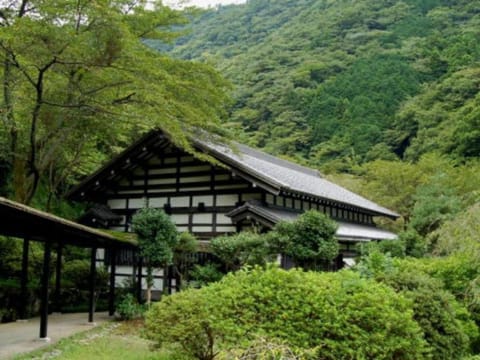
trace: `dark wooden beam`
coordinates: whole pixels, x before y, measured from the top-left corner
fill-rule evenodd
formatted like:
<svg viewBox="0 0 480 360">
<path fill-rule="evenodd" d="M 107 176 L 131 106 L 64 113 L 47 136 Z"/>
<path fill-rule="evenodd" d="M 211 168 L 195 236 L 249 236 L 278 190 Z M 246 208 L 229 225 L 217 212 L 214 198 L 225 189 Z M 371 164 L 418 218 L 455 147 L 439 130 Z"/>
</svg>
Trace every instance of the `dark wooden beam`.
<svg viewBox="0 0 480 360">
<path fill-rule="evenodd" d="M 19 311 L 19 318 L 24 321 L 27 317 L 27 307 L 28 291 L 27 287 L 28 283 L 28 269 L 29 247 L 29 239 L 24 237 L 23 242 L 22 262 L 21 281 L 21 295 L 20 299 L 18 313 Z"/>
<path fill-rule="evenodd" d="M 172 283 L 173 267 L 174 266 L 170 265 L 166 268 L 168 269 L 167 275 L 168 293 L 168 294 L 172 294 Z"/>
<path fill-rule="evenodd" d="M 184 172 L 180 172 L 179 176 L 182 178 L 200 177 L 204 176 L 204 177 L 208 176 L 211 178 L 210 182 L 213 186 L 215 184 L 214 175 L 229 175 L 230 173 L 226 171 L 222 172 L 215 173 L 210 170 L 198 170 L 196 171 Z M 176 171 L 171 173 L 161 174 L 152 174 L 150 168 L 145 169 L 149 172 L 148 176 L 148 180 L 168 179 L 172 179 L 172 183 L 175 183 L 176 179 Z M 144 175 L 132 175 L 131 179 L 137 181 L 144 180 Z M 169 168 L 176 170 L 176 167 L 173 166 Z M 161 168 L 164 169 L 166 168 Z"/>
<path fill-rule="evenodd" d="M 89 275 L 89 311 L 88 320 L 89 324 L 94 322 L 94 318 L 95 296 L 95 292 L 96 270 L 96 254 L 97 248 L 93 247 L 91 250 L 90 277 Z"/>
<path fill-rule="evenodd" d="M 55 280 L 55 311 L 60 312 L 61 312 L 61 277 L 62 261 L 63 245 L 59 242 L 57 249 L 56 267 Z"/>
<path fill-rule="evenodd" d="M 114 248 L 110 249 L 110 267 L 111 265 L 110 272 L 109 294 L 109 315 L 113 317 L 115 310 L 115 288 L 116 266 L 116 250 L 117 249 Z"/>
<path fill-rule="evenodd" d="M 245 187 L 240 188 L 224 189 L 217 189 L 213 191 L 209 190 L 189 190 L 181 189 L 181 193 L 175 192 L 149 192 L 148 196 L 149 198 L 156 197 L 164 197 L 187 196 L 192 196 L 215 195 L 228 195 L 244 193 L 250 193 L 261 192 L 259 191 Z M 140 193 L 120 194 L 113 194 L 107 197 L 109 199 L 136 199 L 145 197 L 144 192 Z M 194 184 L 190 186 L 198 186 Z M 189 189 L 188 185 L 186 188 Z"/>
<path fill-rule="evenodd" d="M 140 304 L 142 301 L 142 283 L 143 263 L 143 257 L 140 255 L 138 258 L 138 264 L 137 283 L 136 289 L 137 291 L 137 300 Z"/>
<path fill-rule="evenodd" d="M 43 267 L 41 282 L 40 310 L 40 339 L 48 340 L 47 336 L 48 324 L 48 300 L 50 271 L 51 249 L 51 243 L 47 241 L 44 248 Z"/>
<path fill-rule="evenodd" d="M 191 183 L 180 183 L 175 180 L 168 184 L 161 184 L 149 185 L 149 190 L 155 190 L 170 189 L 178 186 L 178 190 L 172 193 L 177 195 L 183 188 L 200 187 L 210 188 L 210 181 L 203 181 Z M 240 188 L 226 189 L 232 192 L 239 189 L 245 189 L 248 184 L 243 181 L 233 181 L 224 180 L 220 181 L 216 181 L 215 188 L 219 186 L 244 186 Z M 117 187 L 117 191 L 144 191 L 144 185 L 143 185 L 122 185 Z M 249 188 L 250 192 L 255 192 L 258 190 L 253 190 Z M 144 196 L 143 192 L 138 195 Z"/>
</svg>

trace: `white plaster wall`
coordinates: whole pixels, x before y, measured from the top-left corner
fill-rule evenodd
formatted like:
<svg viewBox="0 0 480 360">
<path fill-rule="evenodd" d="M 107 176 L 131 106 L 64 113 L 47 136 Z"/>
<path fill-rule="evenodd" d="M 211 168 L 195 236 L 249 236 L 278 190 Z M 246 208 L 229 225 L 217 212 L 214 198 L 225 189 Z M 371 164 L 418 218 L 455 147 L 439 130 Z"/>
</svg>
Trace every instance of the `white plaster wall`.
<svg viewBox="0 0 480 360">
<path fill-rule="evenodd" d="M 236 195 L 217 195 L 217 201 L 216 205 L 219 206 L 234 206 L 238 201 L 238 195 L 234 194 Z"/>
<path fill-rule="evenodd" d="M 125 209 L 126 207 L 126 199 L 109 199 L 107 203 L 110 208 L 113 209 Z"/>
<path fill-rule="evenodd" d="M 193 196 L 193 206 L 198 206 L 199 203 L 202 202 L 206 205 L 204 206 L 213 206 L 213 202 L 214 196 L 212 195 L 209 195 L 205 196 Z"/>
</svg>

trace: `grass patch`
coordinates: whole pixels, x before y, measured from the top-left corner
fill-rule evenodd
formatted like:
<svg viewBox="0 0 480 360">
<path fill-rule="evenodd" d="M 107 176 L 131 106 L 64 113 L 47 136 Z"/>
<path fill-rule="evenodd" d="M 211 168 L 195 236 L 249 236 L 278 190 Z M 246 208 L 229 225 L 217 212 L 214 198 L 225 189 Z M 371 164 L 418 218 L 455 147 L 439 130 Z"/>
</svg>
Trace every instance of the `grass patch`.
<svg viewBox="0 0 480 360">
<path fill-rule="evenodd" d="M 27 354 L 23 354 L 13 359 L 18 360 L 24 360 L 29 359 L 44 360 L 48 359 L 71 360 L 100 359 L 109 360 L 168 360 L 179 359 L 174 352 L 163 350 L 152 350 L 151 345 L 149 341 L 141 337 L 143 329 L 143 322 L 139 321 L 130 321 L 128 322 L 109 322 L 93 329 L 61 340 L 55 344 Z"/>
</svg>

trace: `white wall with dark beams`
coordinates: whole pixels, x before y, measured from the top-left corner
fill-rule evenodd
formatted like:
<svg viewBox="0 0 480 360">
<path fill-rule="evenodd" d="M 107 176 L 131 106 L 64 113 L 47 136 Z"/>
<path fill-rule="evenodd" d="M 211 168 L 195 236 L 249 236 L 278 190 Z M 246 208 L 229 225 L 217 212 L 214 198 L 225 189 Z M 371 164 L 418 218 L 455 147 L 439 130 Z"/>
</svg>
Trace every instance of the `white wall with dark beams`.
<svg viewBox="0 0 480 360">
<path fill-rule="evenodd" d="M 162 153 L 150 158 L 146 164 L 137 167 L 129 174 L 124 177 L 112 189 L 112 193 L 108 196 L 107 203 L 114 213 L 122 216 L 122 221 L 111 229 L 121 231 L 130 231 L 131 218 L 136 211 L 146 206 L 157 208 L 163 208 L 171 217 L 179 231 L 188 231 L 193 233 L 201 239 L 206 239 L 223 234 L 236 232 L 236 226 L 224 215 L 243 202 L 254 199 L 260 200 L 264 199 L 266 195 L 264 191 L 235 175 L 228 169 L 197 160 L 191 155 L 177 149 L 170 145 Z"/>
</svg>

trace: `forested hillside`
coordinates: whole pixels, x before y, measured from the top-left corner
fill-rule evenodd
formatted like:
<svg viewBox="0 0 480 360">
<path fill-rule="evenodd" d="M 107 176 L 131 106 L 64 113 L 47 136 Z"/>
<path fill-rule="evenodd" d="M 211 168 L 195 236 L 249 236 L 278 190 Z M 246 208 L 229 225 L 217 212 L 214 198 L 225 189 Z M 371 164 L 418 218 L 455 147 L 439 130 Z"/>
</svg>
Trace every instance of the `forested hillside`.
<svg viewBox="0 0 480 360">
<path fill-rule="evenodd" d="M 478 156 L 480 149 L 480 12 L 480 1 L 448 0 L 406 0 L 402 1 L 350 0 L 250 0 L 246 5 L 224 6 L 206 12 L 189 26 L 190 33 L 168 49 L 176 56 L 210 62 L 235 84 L 235 104 L 231 110 L 230 123 L 243 141 L 272 153 L 307 159 L 310 164 L 328 169 L 349 171 L 352 164 L 377 159 L 399 159 L 416 160 L 427 152 L 436 151 L 462 159 Z M 166 46 L 155 44 L 164 51 Z"/>
</svg>

